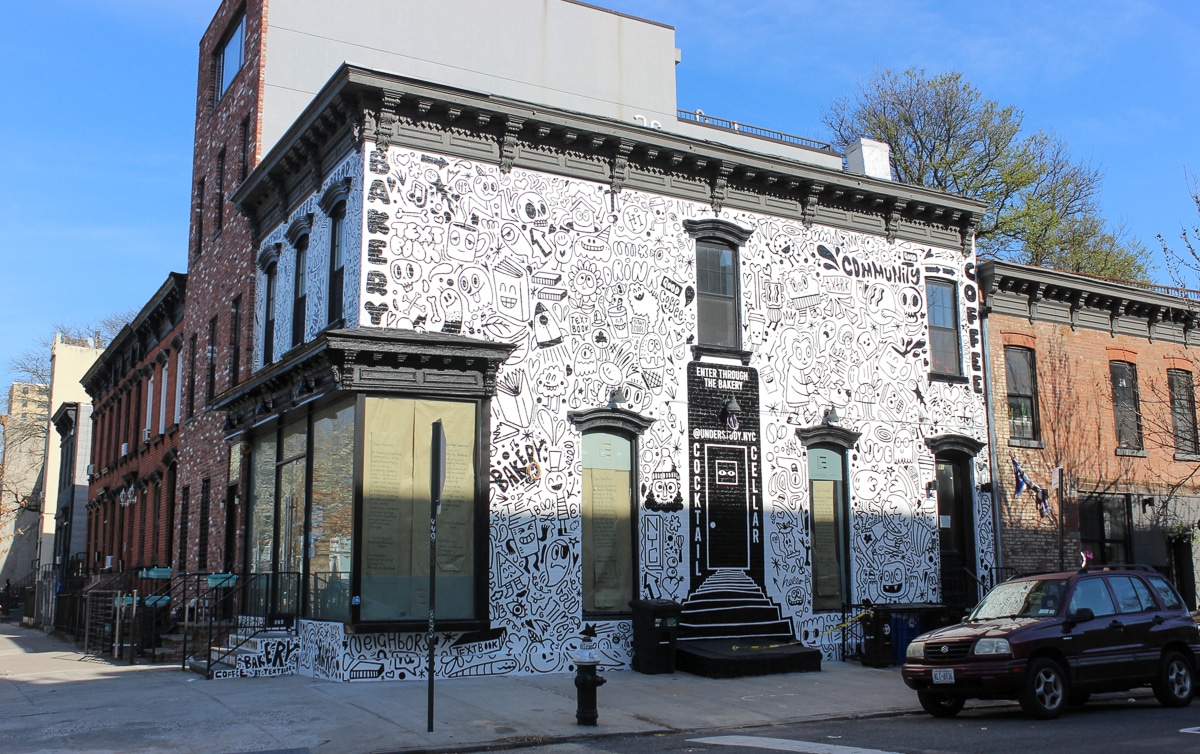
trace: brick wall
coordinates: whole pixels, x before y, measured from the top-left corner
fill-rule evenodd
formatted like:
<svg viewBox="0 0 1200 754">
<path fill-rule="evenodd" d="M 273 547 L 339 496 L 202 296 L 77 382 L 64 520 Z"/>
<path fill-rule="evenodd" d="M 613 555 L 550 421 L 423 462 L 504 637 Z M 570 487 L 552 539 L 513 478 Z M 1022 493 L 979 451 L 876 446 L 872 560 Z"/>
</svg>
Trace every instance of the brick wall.
<svg viewBox="0 0 1200 754">
<path fill-rule="evenodd" d="M 1159 497 L 1195 472 L 1197 462 L 1176 459 L 1167 383 L 1167 369 L 1176 368 L 1198 373 L 1195 351 L 1165 340 L 1064 325 L 992 313 L 988 324 L 993 416 L 1000 465 L 998 498 L 1000 502 L 1004 564 L 1023 572 L 1059 569 L 1060 540 L 1057 499 L 1051 491 L 1052 516 L 1040 516 L 1033 493 L 1025 492 L 1013 500 L 1014 477 L 1008 455 L 1014 456 L 1034 483 L 1050 489 L 1052 468 L 1061 465 L 1072 480 L 1069 490 Z M 1036 356 L 1042 448 L 1024 447 L 1011 441 L 1007 402 L 1008 383 L 1005 368 L 1005 345 L 1031 348 Z M 1136 365 L 1143 426 L 1144 455 L 1118 455 L 1109 361 L 1126 360 Z M 1061 539 L 1062 563 L 1067 569 L 1080 565 L 1078 497 L 1065 496 Z M 1135 505 L 1133 525 L 1147 522 L 1140 505 Z M 1133 559 L 1146 560 L 1146 551 L 1139 552 L 1135 539 Z"/>
<path fill-rule="evenodd" d="M 196 338 L 194 414 L 183 419 L 178 486 L 190 488 L 188 534 L 186 544 L 186 569 L 193 572 L 202 560 L 207 560 L 207 571 L 217 571 L 236 564 L 236 553 L 225 553 L 225 494 L 228 472 L 228 447 L 224 440 L 224 413 L 209 410 L 208 371 L 210 352 L 215 358 L 215 396 L 233 387 L 231 308 L 234 299 L 241 296 L 238 371 L 239 380 L 245 380 L 251 368 L 255 257 L 251 227 L 228 198 L 242 182 L 242 163 L 251 171 L 258 159 L 264 0 L 224 0 L 201 40 L 199 51 L 191 224 L 189 243 L 189 295 L 184 324 L 185 340 Z M 215 57 L 243 8 L 245 12 L 245 62 L 226 92 L 214 103 Z M 213 498 L 206 521 L 200 521 L 200 493 L 204 479 L 208 479 Z M 207 538 L 206 558 L 199 557 L 199 543 Z M 210 344 L 210 322 L 216 318 L 215 341 Z M 223 158 L 224 186 L 219 185 Z"/>
</svg>

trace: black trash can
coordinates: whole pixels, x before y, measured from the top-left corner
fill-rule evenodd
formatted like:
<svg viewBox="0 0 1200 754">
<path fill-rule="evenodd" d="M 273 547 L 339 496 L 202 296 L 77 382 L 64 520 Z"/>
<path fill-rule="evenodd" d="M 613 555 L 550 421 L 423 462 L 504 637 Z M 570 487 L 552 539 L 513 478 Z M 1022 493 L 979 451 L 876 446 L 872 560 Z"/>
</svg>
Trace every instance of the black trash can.
<svg viewBox="0 0 1200 754">
<path fill-rule="evenodd" d="M 892 664 L 893 647 L 891 618 L 892 614 L 890 610 L 876 605 L 863 622 L 863 642 L 862 665 L 873 667 L 886 667 Z"/>
<path fill-rule="evenodd" d="M 676 645 L 679 619 L 682 607 L 681 603 L 665 599 L 630 600 L 630 605 L 633 610 L 633 669 L 646 674 L 674 674 Z"/>
</svg>

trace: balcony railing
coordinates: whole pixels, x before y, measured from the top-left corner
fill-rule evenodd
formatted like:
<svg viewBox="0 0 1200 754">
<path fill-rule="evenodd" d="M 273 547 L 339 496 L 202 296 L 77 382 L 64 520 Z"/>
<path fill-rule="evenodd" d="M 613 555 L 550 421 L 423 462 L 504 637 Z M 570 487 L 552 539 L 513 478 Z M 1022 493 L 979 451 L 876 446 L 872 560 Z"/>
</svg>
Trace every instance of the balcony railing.
<svg viewBox="0 0 1200 754">
<path fill-rule="evenodd" d="M 776 131 L 707 115 L 701 110 L 693 111 L 677 110 L 677 119 L 718 129 L 826 152 L 833 154 L 837 154 L 831 144 L 817 140 Z"/>
</svg>

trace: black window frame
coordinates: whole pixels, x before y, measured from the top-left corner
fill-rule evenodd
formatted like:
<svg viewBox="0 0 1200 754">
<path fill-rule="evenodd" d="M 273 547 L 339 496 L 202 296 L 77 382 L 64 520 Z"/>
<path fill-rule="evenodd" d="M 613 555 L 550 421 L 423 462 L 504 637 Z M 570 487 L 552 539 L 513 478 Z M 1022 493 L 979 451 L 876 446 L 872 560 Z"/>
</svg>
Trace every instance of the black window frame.
<svg viewBox="0 0 1200 754">
<path fill-rule="evenodd" d="M 1136 452 L 1144 450 L 1144 440 L 1136 364 L 1122 360 L 1109 361 L 1112 396 L 1114 429 L 1118 451 Z M 1120 384 L 1125 380 L 1129 384 Z"/>
<path fill-rule="evenodd" d="M 346 202 L 339 202 L 329 214 L 330 220 L 330 240 L 329 261 L 327 326 L 333 326 L 344 321 L 344 302 L 345 228 Z"/>
<path fill-rule="evenodd" d="M 216 341 L 218 328 L 218 319 L 215 315 L 208 323 L 208 337 L 206 349 L 207 361 L 205 395 L 206 401 L 211 402 L 216 393 L 217 349 Z"/>
<path fill-rule="evenodd" d="M 741 310 L 739 248 L 719 239 L 705 237 L 696 240 L 696 272 L 697 328 L 696 341 L 698 345 L 712 348 L 741 350 Z M 730 331 L 713 338 L 716 328 L 706 328 L 703 313 L 706 303 L 729 307 L 732 322 L 727 322 Z M 729 254 L 728 272 L 721 256 Z M 718 260 L 715 265 L 708 264 L 714 257 Z"/>
<path fill-rule="evenodd" d="M 1004 346 L 1007 397 L 1009 413 L 1009 440 L 1040 441 L 1041 437 L 1037 375 L 1036 350 L 1021 346 Z M 1028 389 L 1021 391 L 1021 375 L 1015 375 L 1015 366 L 1023 366 L 1029 371 L 1024 380 Z M 1019 404 L 1028 417 L 1028 422 L 1020 422 L 1014 403 Z M 1014 365 L 1017 359 L 1026 359 L 1025 365 Z M 1027 425 L 1029 432 L 1017 431 L 1023 425 Z"/>
<path fill-rule="evenodd" d="M 223 229 L 224 213 L 226 161 L 226 151 L 223 147 L 218 154 L 217 159 L 215 223 L 213 238 L 219 237 Z"/>
<path fill-rule="evenodd" d="M 1117 495 L 1098 493 L 1081 496 L 1078 512 L 1081 551 L 1090 552 L 1087 564 L 1104 565 L 1124 565 L 1132 562 L 1133 533 L 1130 495 Z M 1113 522 L 1119 523 L 1124 532 L 1114 532 Z"/>
<path fill-rule="evenodd" d="M 214 107 L 222 100 L 231 87 L 238 74 L 245 65 L 246 59 L 246 16 L 244 11 L 239 11 L 237 17 L 229 26 L 215 50 L 213 61 L 213 103 Z M 230 73 L 228 69 L 230 58 L 228 53 L 236 48 L 238 53 L 237 68 Z M 237 48 L 233 47 L 235 42 L 239 43 Z"/>
<path fill-rule="evenodd" d="M 196 372 L 197 337 L 197 333 L 192 333 L 189 342 L 189 350 L 188 354 L 189 362 L 189 371 L 187 387 L 187 418 L 190 419 L 194 417 L 195 413 Z"/>
<path fill-rule="evenodd" d="M 961 323 L 959 309 L 958 285 L 954 281 L 937 278 L 927 278 L 925 289 L 927 312 L 927 322 L 929 333 L 929 362 L 931 375 L 959 379 L 963 378 L 963 352 L 961 338 Z M 945 309 L 951 314 L 951 324 L 935 324 L 934 289 L 946 291 L 950 297 L 949 306 Z M 947 353 L 938 355 L 942 348 L 937 341 L 944 341 L 943 345 L 953 344 L 953 354 Z"/>
<path fill-rule="evenodd" d="M 305 234 L 298 239 L 294 246 L 294 256 L 292 308 L 292 323 L 290 348 L 294 348 L 304 343 L 305 327 L 305 322 L 307 314 L 307 261 L 310 234 Z"/>
<path fill-rule="evenodd" d="M 201 177 L 197 184 L 196 235 L 193 257 L 199 257 L 202 253 L 204 235 L 203 231 L 204 227 L 205 187 L 205 178 Z"/>
<path fill-rule="evenodd" d="M 232 301 L 230 308 L 230 353 L 229 364 L 230 386 L 236 386 L 240 381 L 241 337 L 241 325 L 242 295 L 238 294 Z"/>
<path fill-rule="evenodd" d="M 1193 376 L 1191 372 L 1181 369 L 1172 368 L 1167 370 L 1170 407 L 1172 419 L 1172 431 L 1176 453 L 1189 456 L 1200 454 L 1200 437 L 1198 437 Z"/>
<path fill-rule="evenodd" d="M 263 367 L 274 362 L 274 342 L 277 275 L 278 268 L 276 263 L 271 263 L 264 269 L 264 307 L 262 341 L 263 345 Z"/>
</svg>

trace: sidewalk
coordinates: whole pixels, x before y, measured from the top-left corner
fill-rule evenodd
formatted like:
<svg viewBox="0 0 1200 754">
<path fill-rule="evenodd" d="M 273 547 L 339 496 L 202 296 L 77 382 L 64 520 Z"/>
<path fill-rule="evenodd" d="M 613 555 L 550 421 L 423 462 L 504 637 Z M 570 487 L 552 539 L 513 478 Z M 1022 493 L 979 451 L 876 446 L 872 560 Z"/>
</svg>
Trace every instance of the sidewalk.
<svg viewBox="0 0 1200 754">
<path fill-rule="evenodd" d="M 598 689 L 599 726 L 590 729 L 575 723 L 576 700 L 573 675 L 467 678 L 436 681 L 435 732 L 426 734 L 426 682 L 342 684 L 294 676 L 210 681 L 175 667 L 116 664 L 81 654 L 71 645 L 36 631 L 0 622 L 0 746 L 6 754 L 22 752 L 299 752 L 348 754 L 421 750 L 454 751 L 517 743 L 532 744 L 582 736 L 690 730 L 896 713 L 919 709 L 915 694 L 904 686 L 898 668 L 872 669 L 853 663 L 824 663 L 822 672 L 717 680 L 680 673 L 654 676 L 627 671 L 604 673 L 607 683 Z"/>
</svg>

